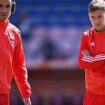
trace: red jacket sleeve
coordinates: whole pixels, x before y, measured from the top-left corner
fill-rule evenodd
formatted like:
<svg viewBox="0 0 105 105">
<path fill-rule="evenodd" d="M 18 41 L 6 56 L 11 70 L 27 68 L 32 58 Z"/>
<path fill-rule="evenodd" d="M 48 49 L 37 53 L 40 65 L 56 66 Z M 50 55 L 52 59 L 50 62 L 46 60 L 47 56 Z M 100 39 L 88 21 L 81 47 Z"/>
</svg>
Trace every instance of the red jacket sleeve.
<svg viewBox="0 0 105 105">
<path fill-rule="evenodd" d="M 27 80 L 28 76 L 27 75 L 27 71 L 24 58 L 24 53 L 23 49 L 20 35 L 19 34 L 17 38 L 16 36 L 16 41 L 17 39 L 16 43 L 17 41 L 16 45 L 14 49 L 13 56 L 13 67 L 14 77 L 16 82 L 21 94 L 22 94 L 22 97 L 25 98 L 30 97 L 31 93 L 31 89 L 29 84 Z"/>
<path fill-rule="evenodd" d="M 83 34 L 81 38 L 80 46 L 79 51 L 78 58 L 78 62 L 81 68 L 86 69 L 84 68 L 91 69 L 95 69 L 99 67 L 104 66 L 105 62 L 105 54 L 93 55 L 89 48 L 88 41 L 89 38 L 88 37 L 90 36 L 86 35 Z M 84 49 L 85 50 L 89 51 L 91 55 L 88 56 L 84 56 L 83 53 Z"/>
</svg>

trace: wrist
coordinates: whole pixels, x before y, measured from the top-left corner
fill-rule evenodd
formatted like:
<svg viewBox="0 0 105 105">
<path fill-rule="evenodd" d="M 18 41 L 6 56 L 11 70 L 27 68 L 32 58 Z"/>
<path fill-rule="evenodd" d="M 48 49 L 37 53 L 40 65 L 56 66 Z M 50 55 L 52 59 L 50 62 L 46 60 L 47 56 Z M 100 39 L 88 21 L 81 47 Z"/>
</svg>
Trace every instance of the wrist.
<svg viewBox="0 0 105 105">
<path fill-rule="evenodd" d="M 23 98 L 23 101 L 25 105 L 31 105 L 31 101 L 29 96 L 28 98 Z"/>
</svg>

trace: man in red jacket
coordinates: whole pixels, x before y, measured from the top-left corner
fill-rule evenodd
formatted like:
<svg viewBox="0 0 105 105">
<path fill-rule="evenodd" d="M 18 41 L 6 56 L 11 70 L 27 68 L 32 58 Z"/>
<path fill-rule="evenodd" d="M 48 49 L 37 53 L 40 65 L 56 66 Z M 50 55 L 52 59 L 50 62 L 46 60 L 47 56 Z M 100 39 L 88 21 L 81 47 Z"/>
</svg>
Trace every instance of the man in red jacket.
<svg viewBox="0 0 105 105">
<path fill-rule="evenodd" d="M 11 88 L 11 82 L 14 76 L 16 82 L 23 99 L 24 103 L 24 105 L 31 105 L 30 97 L 31 93 L 30 85 L 29 84 L 27 80 L 27 70 L 25 64 L 24 57 L 24 53 L 21 40 L 21 35 L 19 29 L 12 24 L 10 23 L 8 19 L 12 12 L 14 12 L 15 4 L 16 3 L 10 0 L 0 0 L 0 105 L 9 105 L 9 92 Z"/>
<path fill-rule="evenodd" d="M 105 1 L 103 0 L 93 0 L 89 3 L 88 10 L 89 17 L 93 27 L 84 32 L 81 38 L 79 53 L 78 57 L 78 61 L 81 68 L 85 69 L 85 76 L 86 92 L 84 98 L 84 105 L 105 105 Z"/>
</svg>

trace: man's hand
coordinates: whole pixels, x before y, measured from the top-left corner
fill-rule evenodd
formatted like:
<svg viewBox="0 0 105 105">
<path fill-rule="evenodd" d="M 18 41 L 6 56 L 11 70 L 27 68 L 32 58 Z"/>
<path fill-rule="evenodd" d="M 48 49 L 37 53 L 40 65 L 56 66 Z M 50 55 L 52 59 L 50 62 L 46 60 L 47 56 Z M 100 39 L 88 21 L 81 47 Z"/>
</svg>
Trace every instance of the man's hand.
<svg viewBox="0 0 105 105">
<path fill-rule="evenodd" d="M 91 56 L 90 52 L 88 50 L 84 50 L 82 51 L 83 57 L 87 56 Z"/>
<path fill-rule="evenodd" d="M 31 102 L 30 98 L 24 98 L 23 101 L 24 101 L 24 105 L 32 105 Z"/>
</svg>

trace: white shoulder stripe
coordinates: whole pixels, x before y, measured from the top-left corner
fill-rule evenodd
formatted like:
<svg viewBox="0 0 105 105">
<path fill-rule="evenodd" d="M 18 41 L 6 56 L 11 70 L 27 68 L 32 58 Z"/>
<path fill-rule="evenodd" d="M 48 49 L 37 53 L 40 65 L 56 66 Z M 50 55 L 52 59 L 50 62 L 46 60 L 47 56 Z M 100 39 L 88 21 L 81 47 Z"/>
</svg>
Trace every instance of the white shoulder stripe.
<svg viewBox="0 0 105 105">
<path fill-rule="evenodd" d="M 85 31 L 83 35 L 85 36 L 89 36 L 89 32 L 87 31 Z"/>
</svg>

